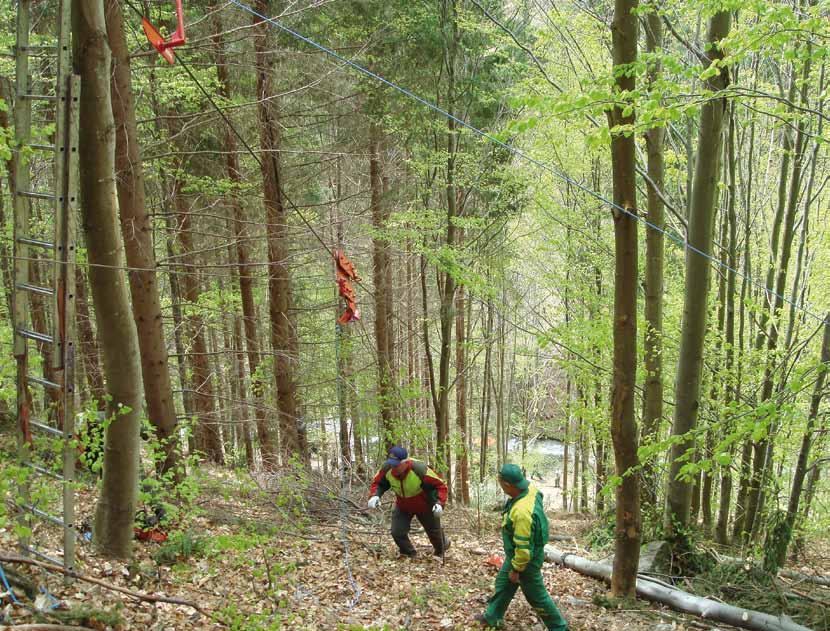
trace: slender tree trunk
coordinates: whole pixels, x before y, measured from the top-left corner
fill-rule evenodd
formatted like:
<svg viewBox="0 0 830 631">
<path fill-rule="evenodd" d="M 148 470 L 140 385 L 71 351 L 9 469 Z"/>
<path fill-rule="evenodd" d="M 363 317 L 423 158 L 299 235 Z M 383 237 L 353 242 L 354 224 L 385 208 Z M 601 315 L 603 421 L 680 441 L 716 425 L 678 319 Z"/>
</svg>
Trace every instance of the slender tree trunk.
<svg viewBox="0 0 830 631">
<path fill-rule="evenodd" d="M 90 265 L 90 278 L 109 398 L 108 413 L 113 420 L 106 428 L 101 491 L 95 518 L 95 543 L 105 555 L 117 557 L 130 557 L 139 472 L 139 437 L 142 400 L 142 386 L 139 350 L 136 328 L 131 313 L 127 283 L 123 269 L 125 262 L 116 209 L 114 124 L 110 93 L 110 52 L 107 41 L 103 2 L 99 0 L 73 4 L 73 49 L 75 68 L 81 78 L 79 154 L 87 157 L 80 164 L 80 184 L 82 219 Z"/>
<path fill-rule="evenodd" d="M 257 73 L 258 111 L 262 157 L 261 167 L 263 182 L 268 251 L 268 284 L 271 346 L 274 357 L 274 370 L 279 420 L 280 446 L 283 463 L 288 462 L 294 455 L 307 465 L 310 461 L 306 433 L 298 411 L 295 374 L 299 364 L 297 332 L 292 313 L 292 298 L 288 259 L 287 210 L 284 203 L 282 168 L 280 162 L 280 127 L 272 83 L 274 74 L 269 34 L 272 28 L 260 18 L 254 16 L 255 36 L 254 44 Z M 272 15 L 268 0 L 256 0 L 255 7 L 260 15 Z"/>
<path fill-rule="evenodd" d="M 775 296 L 771 297 L 773 304 L 771 311 L 768 315 L 770 323 L 766 338 L 767 357 L 761 391 L 761 402 L 767 402 L 773 394 L 774 359 L 773 354 L 777 348 L 780 329 L 783 323 L 781 315 L 794 234 L 795 216 L 801 191 L 801 182 L 805 142 L 805 134 L 806 122 L 802 117 L 797 124 L 789 191 L 783 223 L 783 230 L 780 257 L 777 267 L 777 273 L 775 285 Z M 777 431 L 777 422 L 771 418 L 766 436 L 753 444 L 753 469 L 748 493 L 744 529 L 747 537 L 758 530 L 760 523 L 758 518 L 759 507 L 763 501 L 763 491 L 768 468 L 772 462 L 772 452 L 774 444 L 771 439 Z M 808 55 L 802 71 L 800 100 L 803 105 L 808 105 L 807 93 L 811 64 L 809 55 L 810 49 L 808 44 Z M 793 84 L 797 83 L 793 75 Z M 759 338 L 763 333 L 759 329 Z"/>
<path fill-rule="evenodd" d="M 207 329 L 198 303 L 201 292 L 201 282 L 199 276 L 199 266 L 195 256 L 189 204 L 191 200 L 182 192 L 183 183 L 177 179 L 174 185 L 174 201 L 179 219 L 178 235 L 184 272 L 181 277 L 182 298 L 189 306 L 184 319 L 188 326 L 191 342 L 189 354 L 192 371 L 189 388 L 191 392 L 197 423 L 194 433 L 195 447 L 205 454 L 210 461 L 217 464 L 223 464 L 224 460 L 215 400 L 213 375 L 209 364 L 206 335 Z"/>
<path fill-rule="evenodd" d="M 388 273 L 391 264 L 389 242 L 384 233 L 387 228 L 389 213 L 387 205 L 383 199 L 380 149 L 381 145 L 381 129 L 376 123 L 371 123 L 369 143 L 369 161 L 372 219 L 374 232 L 372 253 L 375 308 L 375 320 L 374 325 L 376 344 L 378 372 L 378 405 L 382 435 L 381 439 L 387 450 L 401 439 L 394 432 L 394 419 L 393 364 L 391 340 L 391 285 L 388 281 Z"/>
<path fill-rule="evenodd" d="M 636 218 L 626 213 L 637 214 L 635 140 L 633 135 L 613 131 L 617 126 L 634 124 L 634 113 L 626 114 L 618 103 L 607 115 L 612 133 L 611 148 L 614 203 L 627 212 L 614 209 L 615 239 L 615 276 L 613 386 L 611 400 L 611 433 L 615 456 L 616 472 L 623 480 L 616 490 L 615 552 L 611 588 L 614 597 L 636 597 L 636 580 L 641 532 L 639 485 L 637 445 L 637 429 L 634 414 L 634 390 L 636 383 L 637 362 L 636 325 L 638 248 Z M 613 62 L 615 66 L 635 63 L 637 58 L 638 21 L 635 13 L 638 6 L 637 0 L 615 0 L 614 18 L 611 25 Z M 633 74 L 616 73 L 616 89 L 621 93 L 629 93 L 636 88 Z"/>
<path fill-rule="evenodd" d="M 78 334 L 81 351 L 83 358 L 84 369 L 91 397 L 97 400 L 99 408 L 103 410 L 104 404 L 105 386 L 100 363 L 100 353 L 97 339 L 92 324 L 87 297 L 86 285 L 87 281 L 82 267 L 79 265 L 75 267 L 76 275 L 76 283 L 75 302 Z"/>
<path fill-rule="evenodd" d="M 783 532 L 785 539 L 777 549 L 779 555 L 777 559 L 778 567 L 784 566 L 786 554 L 798 514 L 800 500 L 817 423 L 819 409 L 824 393 L 824 385 L 827 371 L 830 366 L 830 312 L 825 318 L 823 338 L 820 357 L 821 364 L 818 369 L 818 375 L 815 382 L 806 426 L 804 432 L 794 472 Z"/>
<path fill-rule="evenodd" d="M 229 201 L 232 210 L 238 281 L 242 306 L 244 329 L 252 396 L 256 431 L 259 444 L 263 467 L 267 471 L 274 471 L 279 464 L 275 440 L 266 415 L 266 407 L 263 395 L 266 386 L 259 371 L 260 361 L 260 345 L 253 291 L 253 270 L 249 262 L 249 252 L 250 248 L 247 223 L 239 192 L 234 191 L 230 195 Z M 237 139 L 233 131 L 229 126 L 225 126 L 224 142 L 226 154 L 226 167 L 228 178 L 236 185 L 241 187 L 244 182 L 237 153 Z M 224 44 L 218 36 L 215 41 L 218 90 L 220 96 L 230 100 L 230 81 Z M 222 32 L 222 26 L 217 13 L 216 33 Z M 246 440 L 250 440 L 250 432 L 246 429 Z"/>
<path fill-rule="evenodd" d="M 747 310 L 745 306 L 748 287 L 748 279 L 751 275 L 751 219 L 753 211 L 752 183 L 753 162 L 755 135 L 755 126 L 754 121 L 750 126 L 750 133 L 749 156 L 746 183 L 746 194 L 744 198 L 745 227 L 744 231 L 743 276 L 741 286 L 738 341 L 737 347 L 742 354 L 744 350 L 744 336 Z M 739 484 L 732 535 L 733 539 L 737 539 L 742 536 L 747 496 L 749 487 L 752 447 L 751 441 L 745 440 L 741 452 Z M 738 361 L 736 365 L 736 374 L 735 399 L 740 400 L 743 361 Z"/>
<path fill-rule="evenodd" d="M 647 219 L 656 229 L 646 229 L 646 254 L 644 288 L 645 332 L 643 346 L 645 375 L 644 380 L 643 414 L 641 444 L 649 444 L 657 439 L 663 414 L 662 335 L 664 246 L 662 230 L 665 224 L 664 207 L 661 195 L 664 187 L 664 155 L 665 127 L 656 126 L 646 132 L 645 136 L 647 151 L 647 170 L 650 181 L 647 188 Z M 653 510 L 656 504 L 658 481 L 653 461 L 649 458 L 642 465 L 640 494 L 644 511 Z M 662 20 L 655 10 L 646 15 L 646 50 L 652 54 L 663 47 L 663 29 Z M 657 82 L 663 72 L 659 60 L 651 68 L 648 78 L 650 84 Z"/>
<path fill-rule="evenodd" d="M 724 408 L 727 414 L 725 433 L 731 432 L 734 424 L 730 407 L 735 398 L 735 377 L 733 373 L 735 350 L 735 305 L 737 254 L 737 216 L 736 212 L 737 194 L 735 159 L 735 123 L 733 102 L 729 109 L 729 126 L 727 140 L 727 155 L 728 189 L 727 220 L 728 224 L 727 283 L 725 295 L 725 330 L 724 334 L 725 350 Z M 721 468 L 720 497 L 715 533 L 717 543 L 726 544 L 733 481 L 731 461 L 729 466 Z M 734 453 L 734 447 L 730 446 L 728 453 L 731 457 Z"/>
<path fill-rule="evenodd" d="M 688 545 L 687 535 L 690 522 L 691 487 L 688 481 L 680 476 L 684 455 L 694 445 L 689 433 L 695 428 L 699 405 L 702 359 L 707 317 L 707 303 L 711 266 L 707 257 L 712 251 L 712 230 L 717 194 L 725 100 L 712 98 L 702 106 L 689 223 L 689 245 L 697 250 L 688 249 L 686 253 L 686 286 L 675 392 L 675 410 L 672 434 L 680 440 L 672 445 L 666 508 L 666 531 L 675 544 L 682 548 Z M 730 32 L 731 12 L 723 11 L 711 16 L 707 40 L 710 63 L 716 63 L 724 54 L 716 45 Z M 729 81 L 727 71 L 722 69 L 718 74 L 707 80 L 707 88 L 715 92 L 725 88 Z"/>
<path fill-rule="evenodd" d="M 140 155 L 132 87 L 129 50 L 126 43 L 121 3 L 115 0 L 107 0 L 106 23 L 112 56 L 111 90 L 116 142 L 115 159 L 118 205 L 127 263 L 132 269 L 129 275 L 133 314 L 138 332 L 143 382 L 148 418 L 155 429 L 165 455 L 164 461 L 156 464 L 160 473 L 173 469 L 178 459 L 175 403 L 173 398 L 157 278 L 151 219 L 145 204 L 144 176 Z"/>
<path fill-rule="evenodd" d="M 456 391 L 456 420 L 458 431 L 458 438 L 456 470 L 458 490 L 457 494 L 464 506 L 469 505 L 470 500 L 468 474 L 467 425 L 467 403 L 465 331 L 465 294 L 463 285 L 459 285 L 456 296 L 455 314 L 456 340 L 456 364 L 457 380 L 455 385 Z M 459 245 L 463 240 L 463 231 L 459 231 Z"/>
<path fill-rule="evenodd" d="M 490 377 L 491 369 L 492 343 L 492 334 L 494 315 L 492 299 L 488 297 L 484 336 L 485 350 L 483 373 L 481 426 L 480 432 L 481 436 L 479 481 L 484 480 L 486 475 L 489 433 L 490 407 L 490 394 L 492 386 Z"/>
<path fill-rule="evenodd" d="M 243 343 L 242 324 L 242 317 L 235 313 L 233 319 L 234 368 L 237 385 L 236 389 L 240 404 L 240 412 L 241 422 L 238 429 L 243 439 L 245 449 L 246 465 L 249 471 L 253 471 L 255 467 L 255 454 L 251 436 L 249 416 L 250 411 L 247 401 L 247 392 L 245 374 L 245 351 Z M 259 407 L 259 402 L 255 400 L 254 407 Z M 258 414 L 255 409 L 254 414 Z"/>
<path fill-rule="evenodd" d="M 440 298 L 440 320 L 441 348 L 439 361 L 438 412 L 436 418 L 438 463 L 439 471 L 444 472 L 449 483 L 450 472 L 449 415 L 450 361 L 452 353 L 452 339 L 454 315 L 455 281 L 451 268 L 444 271 L 443 286 Z M 446 246 L 450 251 L 455 247 L 456 233 L 455 221 L 457 216 L 456 161 L 458 150 L 458 135 L 455 119 L 447 118 L 446 200 L 447 208 Z M 447 75 L 447 106 L 451 114 L 455 113 L 456 67 L 460 36 L 457 25 L 456 4 L 455 0 L 444 0 L 442 4 L 442 19 L 444 29 L 448 30 L 445 43 L 445 68 Z"/>
</svg>

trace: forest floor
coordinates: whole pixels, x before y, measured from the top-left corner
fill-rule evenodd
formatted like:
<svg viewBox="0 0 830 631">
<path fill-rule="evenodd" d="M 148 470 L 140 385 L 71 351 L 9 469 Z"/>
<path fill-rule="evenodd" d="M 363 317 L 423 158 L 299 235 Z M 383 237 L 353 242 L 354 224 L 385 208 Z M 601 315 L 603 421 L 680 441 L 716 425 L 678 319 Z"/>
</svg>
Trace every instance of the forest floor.
<svg viewBox="0 0 830 631">
<path fill-rule="evenodd" d="M 501 554 L 497 513 L 452 508 L 445 513 L 444 524 L 452 545 L 444 560 L 435 557 L 422 530 L 412 535 L 420 554 L 416 559 L 399 559 L 388 531 L 389 502 L 384 502 L 384 511 L 363 511 L 363 489 L 356 488 L 343 502 L 339 501 L 336 478 L 330 491 L 318 480 L 301 492 L 289 482 L 263 479 L 253 481 L 230 471 L 204 471 L 198 499 L 166 543 L 136 542 L 135 559 L 127 564 L 97 557 L 88 541 L 79 546 L 79 573 L 140 594 L 182 599 L 199 605 L 201 613 L 188 605 L 142 601 L 93 583 L 77 580 L 66 586 L 60 577 L 37 567 L 4 565 L 25 575 L 59 601 L 60 607 L 50 611 L 52 600 L 42 595 L 34 602 L 46 615 L 18 606 L 5 606 L 6 622 L 62 621 L 97 629 L 146 629 L 153 631 L 188 629 L 230 629 L 249 631 L 261 629 L 413 630 L 474 629 L 473 616 L 483 611 L 497 569 L 487 563 L 490 556 Z M 609 608 L 606 584 L 548 563 L 543 571 L 550 592 L 573 630 L 713 629 L 712 624 L 641 601 L 623 608 Z M 575 541 L 555 546 L 590 556 L 580 544 L 593 523 L 593 517 L 551 513 L 550 533 L 575 536 Z M 519 593 L 508 611 L 504 628 L 517 631 L 543 629 Z M 95 497 L 90 489 L 81 492 L 79 522 L 91 519 Z M 36 529 L 34 538 L 47 548 L 56 546 L 58 534 L 44 526 Z M 16 543 L 10 528 L 0 529 L 0 553 L 15 552 Z"/>
</svg>

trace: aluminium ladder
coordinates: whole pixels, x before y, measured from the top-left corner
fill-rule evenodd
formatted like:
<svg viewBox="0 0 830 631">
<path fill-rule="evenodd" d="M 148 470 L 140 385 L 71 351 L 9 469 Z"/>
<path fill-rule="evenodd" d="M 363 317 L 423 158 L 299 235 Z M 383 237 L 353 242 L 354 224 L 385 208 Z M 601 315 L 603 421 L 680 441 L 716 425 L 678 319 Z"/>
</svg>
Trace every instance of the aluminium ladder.
<svg viewBox="0 0 830 631">
<path fill-rule="evenodd" d="M 14 353 L 17 369 L 17 406 L 18 452 L 22 464 L 30 471 L 17 502 L 21 551 L 73 571 L 76 541 L 74 483 L 76 452 L 74 447 L 75 271 L 75 226 L 78 202 L 78 121 L 80 81 L 71 68 L 71 0 L 18 0 L 16 51 L 16 83 L 14 108 L 16 169 L 14 176 L 14 274 L 13 303 Z M 36 545 L 35 520 L 62 530 L 62 553 L 52 556 Z M 43 377 L 32 374 L 41 356 L 36 350 L 48 346 L 52 365 L 43 367 Z M 33 300 L 45 301 L 45 317 L 36 318 L 48 330 L 36 330 L 32 310 Z M 32 396 L 30 385 L 43 389 L 42 400 Z M 55 24 L 55 32 L 43 36 L 44 25 Z"/>
</svg>

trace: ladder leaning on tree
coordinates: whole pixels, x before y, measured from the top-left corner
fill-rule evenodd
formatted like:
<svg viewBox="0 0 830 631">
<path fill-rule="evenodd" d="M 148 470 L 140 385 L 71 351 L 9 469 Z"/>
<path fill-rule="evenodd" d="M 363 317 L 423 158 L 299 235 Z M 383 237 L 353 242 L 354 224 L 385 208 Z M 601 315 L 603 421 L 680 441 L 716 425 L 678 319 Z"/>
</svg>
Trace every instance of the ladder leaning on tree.
<svg viewBox="0 0 830 631">
<path fill-rule="evenodd" d="M 17 405 L 18 451 L 21 462 L 31 472 L 20 491 L 17 507 L 22 551 L 72 570 L 75 562 L 74 475 L 74 302 L 75 218 L 77 212 L 79 80 L 71 67 L 71 0 L 37 4 L 41 27 L 45 15 L 54 15 L 56 37 L 32 31 L 31 0 L 17 2 L 16 81 L 14 114 L 16 166 L 14 181 L 14 288 L 13 297 L 14 353 L 17 369 Z M 34 520 L 62 529 L 62 559 L 55 558 L 54 545 L 48 549 L 35 544 Z M 37 331 L 33 323 L 31 301 L 35 299 L 47 302 L 46 330 Z M 32 353 L 35 344 L 50 348 L 51 366 L 43 366 L 43 377 L 31 373 L 38 353 Z M 28 390 L 30 385 L 42 387 L 47 394 L 40 405 Z M 54 479 L 60 483 L 61 493 L 54 493 Z M 31 272 L 35 269 L 44 271 L 32 280 Z M 43 285 L 36 284 L 38 278 L 44 278 Z M 58 462 L 54 452 L 63 454 Z"/>
</svg>

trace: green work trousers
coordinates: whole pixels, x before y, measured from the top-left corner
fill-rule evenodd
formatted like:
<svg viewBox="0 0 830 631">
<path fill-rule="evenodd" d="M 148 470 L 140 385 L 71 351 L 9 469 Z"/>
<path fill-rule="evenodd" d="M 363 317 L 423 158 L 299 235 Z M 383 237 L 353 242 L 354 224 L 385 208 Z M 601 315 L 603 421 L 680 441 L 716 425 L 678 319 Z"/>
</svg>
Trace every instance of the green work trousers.
<svg viewBox="0 0 830 631">
<path fill-rule="evenodd" d="M 540 566 L 529 564 L 524 571 L 519 574 L 519 583 L 515 584 L 510 581 L 509 574 L 512 569 L 511 558 L 507 558 L 501 568 L 495 580 L 495 592 L 488 602 L 488 606 L 484 615 L 487 622 L 492 628 L 500 625 L 505 613 L 517 590 L 520 586 L 527 601 L 539 616 L 548 630 L 566 631 L 567 624 L 546 590 Z"/>
</svg>

